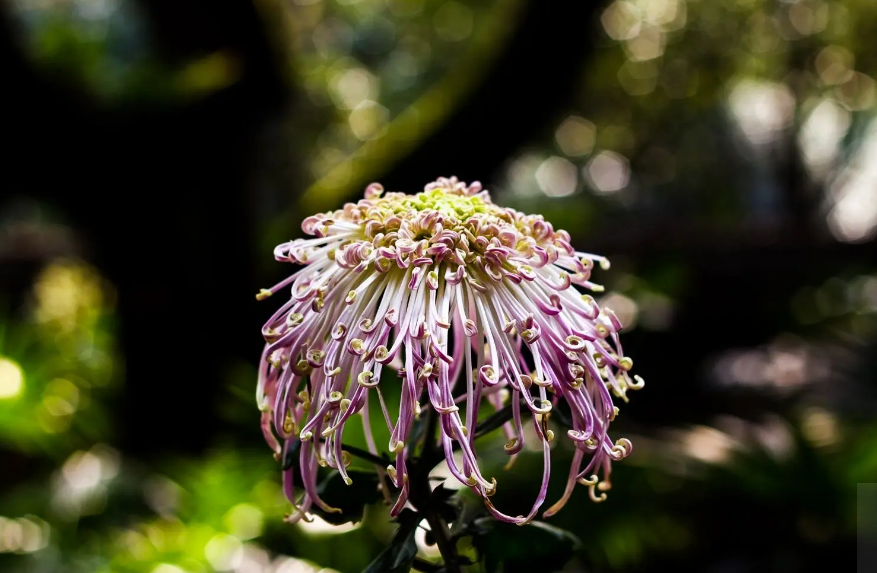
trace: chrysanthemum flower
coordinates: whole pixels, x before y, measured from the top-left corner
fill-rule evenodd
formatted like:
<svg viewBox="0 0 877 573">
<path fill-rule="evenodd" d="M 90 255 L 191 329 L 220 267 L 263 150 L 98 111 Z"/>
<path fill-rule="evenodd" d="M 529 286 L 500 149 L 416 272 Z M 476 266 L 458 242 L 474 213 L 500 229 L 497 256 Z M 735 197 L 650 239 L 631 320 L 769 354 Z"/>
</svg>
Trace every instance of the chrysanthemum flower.
<svg viewBox="0 0 877 573">
<path fill-rule="evenodd" d="M 484 498 L 488 511 L 501 520 L 522 524 L 532 520 L 545 499 L 550 470 L 549 443 L 557 438 L 548 426 L 549 413 L 564 399 L 570 409 L 568 436 L 575 448 L 564 496 L 543 514 L 552 515 L 566 503 L 577 482 L 589 486 L 592 500 L 604 500 L 612 461 L 629 455 L 632 444 L 624 438 L 613 443 L 607 432 L 618 411 L 611 399 L 643 386 L 642 378 L 628 376 L 633 361 L 623 355 L 618 335 L 621 325 L 616 316 L 571 285 L 598 292 L 603 289 L 589 280 L 594 264 L 609 268 L 605 257 L 575 251 L 567 232 L 555 229 L 539 215 L 528 215 L 495 205 L 479 183 L 465 184 L 452 177 L 436 180 L 418 194 L 384 193 L 379 183 L 368 186 L 364 199 L 336 211 L 306 218 L 301 228 L 313 238 L 284 242 L 274 250 L 276 260 L 303 265 L 294 275 L 256 296 L 261 299 L 291 288 L 291 297 L 264 326 L 265 345 L 256 398 L 263 413 L 263 433 L 278 456 L 300 445 L 298 467 L 284 470 L 284 488 L 296 511 L 288 519 L 298 521 L 314 504 L 326 511 L 334 510 L 318 496 L 316 477 L 319 465 L 336 468 L 347 482 L 350 458 L 343 446 L 344 427 L 358 417 L 373 455 L 379 452 L 369 424 L 368 401 L 378 399 L 391 435 L 387 449 L 394 461 L 385 471 L 399 492 L 392 514 L 402 511 L 409 494 L 407 456 L 412 453 L 409 438 L 414 420 L 431 408 L 439 418 L 439 438 L 452 476 Z M 474 441 L 480 405 L 485 401 L 497 410 L 510 403 L 513 415 L 504 427 L 507 454 L 514 457 L 525 445 L 524 423 L 531 423 L 544 455 L 543 483 L 529 515 L 513 517 L 500 512 L 489 500 L 498 483 L 480 470 Z M 402 386 L 399 412 L 389 412 L 382 394 L 382 383 Z M 397 368 L 400 377 L 380 383 L 384 366 Z M 298 505 L 293 487 L 298 472 L 305 492 Z M 455 462 L 454 449 L 461 449 L 462 464 Z"/>
</svg>

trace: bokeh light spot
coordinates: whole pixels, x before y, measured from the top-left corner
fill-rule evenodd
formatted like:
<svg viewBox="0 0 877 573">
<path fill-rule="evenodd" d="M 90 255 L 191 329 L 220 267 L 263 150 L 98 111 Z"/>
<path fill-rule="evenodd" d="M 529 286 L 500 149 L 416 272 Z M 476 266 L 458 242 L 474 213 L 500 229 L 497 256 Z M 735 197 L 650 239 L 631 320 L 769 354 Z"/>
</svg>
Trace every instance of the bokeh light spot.
<svg viewBox="0 0 877 573">
<path fill-rule="evenodd" d="M 0 553 L 33 553 L 48 546 L 52 529 L 45 521 L 33 515 L 28 515 L 15 519 L 9 519 L 5 517 L 0 517 Z"/>
<path fill-rule="evenodd" d="M 14 398 L 20 395 L 24 387 L 24 373 L 21 367 L 15 362 L 8 358 L 0 357 L 0 399 L 9 399 Z"/>
<path fill-rule="evenodd" d="M 774 140 L 780 132 L 792 123 L 795 105 L 795 98 L 786 86 L 776 83 L 745 79 L 738 82 L 731 91 L 728 100 L 731 113 L 745 139 L 753 145 L 765 144 Z"/>
<path fill-rule="evenodd" d="M 378 93 L 377 82 L 373 75 L 363 68 L 353 68 L 342 72 L 334 76 L 330 84 L 334 98 L 341 109 L 354 109 L 364 101 L 376 99 Z"/>
<path fill-rule="evenodd" d="M 542 155 L 528 152 L 523 154 L 512 161 L 507 168 L 507 177 L 510 189 L 514 193 L 523 197 L 537 197 L 542 195 L 535 177 L 535 173 L 544 160 Z"/>
<path fill-rule="evenodd" d="M 262 533 L 263 525 L 263 514 L 261 510 L 255 506 L 250 504 L 243 503 L 235 506 L 227 512 L 224 518 L 224 522 L 229 531 L 237 538 L 243 540 L 248 540 L 257 537 Z"/>
<path fill-rule="evenodd" d="M 660 26 L 663 30 L 668 31 L 676 30 L 681 28 L 685 25 L 686 19 L 686 4 L 684 0 L 648 0 L 643 6 L 645 20 L 652 25 Z"/>
<path fill-rule="evenodd" d="M 697 425 L 689 431 L 682 434 L 682 446 L 685 453 L 691 457 L 707 463 L 720 464 L 727 462 L 737 445 L 736 441 L 729 435 L 714 428 L 701 425 Z"/>
<path fill-rule="evenodd" d="M 808 409 L 803 413 L 801 425 L 801 430 L 804 437 L 814 445 L 818 447 L 825 447 L 830 446 L 838 442 L 840 435 L 839 426 L 837 418 L 834 414 L 822 408 L 817 407 L 813 407 Z"/>
<path fill-rule="evenodd" d="M 851 117 L 848 110 L 832 99 L 825 99 L 816 106 L 807 117 L 798 135 L 798 142 L 803 156 L 803 160 L 812 177 L 821 181 L 827 173 L 839 151 L 839 146 L 851 123 Z"/>
<path fill-rule="evenodd" d="M 77 327 L 90 326 L 100 309 L 105 303 L 104 285 L 96 271 L 84 263 L 73 260 L 59 260 L 51 263 L 40 273 L 34 285 L 35 303 L 34 316 L 38 323 L 56 326 L 64 331 L 71 331 Z"/>
<path fill-rule="evenodd" d="M 848 81 L 837 87 L 835 92 L 839 100 L 850 109 L 854 111 L 871 110 L 877 103 L 877 83 L 874 79 L 867 75 L 859 72 L 854 72 Z"/>
<path fill-rule="evenodd" d="M 629 95 L 640 96 L 649 94 L 653 92 L 657 83 L 658 70 L 654 63 L 649 61 L 645 62 L 626 61 L 617 74 L 618 80 L 622 87 Z"/>
<path fill-rule="evenodd" d="M 662 30 L 652 26 L 648 26 L 643 28 L 638 35 L 626 41 L 623 45 L 625 51 L 629 59 L 633 61 L 645 61 L 654 59 L 663 55 L 666 42 L 666 37 Z"/>
<path fill-rule="evenodd" d="M 59 417 L 72 415 L 77 409 L 79 405 L 80 395 L 79 388 L 67 379 L 57 378 L 48 383 L 44 391 L 43 406 L 50 415 Z"/>
<path fill-rule="evenodd" d="M 383 106 L 374 101 L 366 100 L 359 104 L 351 113 L 348 120 L 351 130 L 356 137 L 362 141 L 375 138 L 383 133 L 383 129 L 389 121 L 389 111 Z"/>
<path fill-rule="evenodd" d="M 843 47 L 833 45 L 827 47 L 820 51 L 815 60 L 815 66 L 820 79 L 825 83 L 829 85 L 839 84 L 849 80 L 853 73 L 854 59 L 853 54 Z"/>
<path fill-rule="evenodd" d="M 154 568 L 150 573 L 188 573 L 183 569 L 174 565 L 166 563 L 161 563 Z"/>
<path fill-rule="evenodd" d="M 636 302 L 630 298 L 617 292 L 613 292 L 600 299 L 598 302 L 602 308 L 612 310 L 620 321 L 625 330 L 631 330 L 636 326 L 639 312 L 639 308 Z"/>
<path fill-rule="evenodd" d="M 0 523 L 0 552 L 16 552 L 21 550 L 24 534 L 21 524 L 16 520 L 3 519 Z"/>
<path fill-rule="evenodd" d="M 561 157 L 553 156 L 543 161 L 537 169 L 535 174 L 538 185 L 546 195 L 553 197 L 558 197 L 569 196 L 575 192 L 577 185 L 577 169 L 571 162 Z"/>
<path fill-rule="evenodd" d="M 796 3 L 789 7 L 788 16 L 790 22 L 793 28 L 800 34 L 804 36 L 815 34 L 824 30 L 828 22 L 829 11 L 827 5 L 821 2 L 812 2 L 802 1 Z"/>
<path fill-rule="evenodd" d="M 627 40 L 635 37 L 640 33 L 642 22 L 642 16 L 640 11 L 634 4 L 622 0 L 618 0 L 610 5 L 603 13 L 601 17 L 601 21 L 606 32 L 609 37 L 616 40 Z"/>
<path fill-rule="evenodd" d="M 217 571 L 227 571 L 236 568 L 241 562 L 243 558 L 243 546 L 240 540 L 233 536 L 220 533 L 211 538 L 206 545 L 204 549 L 204 555 L 210 565 Z"/>
<path fill-rule="evenodd" d="M 439 7 L 434 16 L 433 21 L 436 33 L 441 39 L 450 42 L 457 42 L 468 38 L 472 33 L 474 21 L 474 16 L 472 10 L 468 7 L 458 2 L 452 0 Z"/>
<path fill-rule="evenodd" d="M 596 129 L 593 123 L 579 116 L 572 115 L 565 119 L 557 129 L 555 133 L 555 140 L 560 150 L 566 155 L 570 157 L 576 157 L 586 155 L 592 151 L 595 143 L 596 133 Z"/>
<path fill-rule="evenodd" d="M 592 158 L 583 171 L 586 178 L 595 192 L 602 194 L 607 194 L 619 191 L 628 185 L 630 177 L 630 167 L 626 158 L 612 151 L 603 151 Z"/>
<path fill-rule="evenodd" d="M 157 514 L 167 517 L 174 514 L 179 504 L 182 492 L 182 488 L 173 481 L 163 476 L 156 476 L 146 481 L 144 485 L 144 498 L 147 503 Z"/>
<path fill-rule="evenodd" d="M 877 155 L 877 120 L 873 120 L 857 151 L 832 184 L 830 191 L 836 203 L 828 216 L 829 229 L 837 239 L 847 242 L 862 242 L 874 237 L 877 232 L 877 196 L 874 191 L 877 187 L 877 164 L 874 160 Z"/>
<path fill-rule="evenodd" d="M 27 553 L 32 553 L 48 546 L 50 529 L 49 525 L 45 522 L 33 516 L 26 516 L 17 520 L 21 528 L 22 537 L 21 538 L 20 551 Z"/>
</svg>

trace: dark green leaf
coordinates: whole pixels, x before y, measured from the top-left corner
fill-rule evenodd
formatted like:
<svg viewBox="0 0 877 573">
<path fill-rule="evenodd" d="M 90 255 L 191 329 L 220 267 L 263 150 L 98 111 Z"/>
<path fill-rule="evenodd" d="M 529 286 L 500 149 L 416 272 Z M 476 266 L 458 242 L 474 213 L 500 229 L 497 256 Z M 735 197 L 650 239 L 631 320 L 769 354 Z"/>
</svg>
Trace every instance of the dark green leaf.
<svg viewBox="0 0 877 573">
<path fill-rule="evenodd" d="M 417 443 L 423 436 L 426 430 L 428 419 L 427 421 L 428 416 L 420 416 L 413 421 L 409 437 L 409 443 Z"/>
<path fill-rule="evenodd" d="M 573 425 L 570 416 L 570 409 L 568 403 L 565 401 L 561 401 L 558 408 L 552 409 L 552 414 L 557 422 L 564 428 L 569 429 L 573 429 Z"/>
<path fill-rule="evenodd" d="M 396 517 L 394 521 L 400 525 L 400 530 L 407 531 L 416 527 L 422 519 L 417 512 L 409 508 L 405 508 Z"/>
<path fill-rule="evenodd" d="M 447 502 L 454 496 L 457 494 L 457 490 L 455 490 L 445 487 L 444 482 L 435 487 L 432 491 L 432 496 L 434 501 L 438 503 Z"/>
<path fill-rule="evenodd" d="M 378 477 L 375 473 L 360 471 L 351 471 L 347 473 L 353 482 L 349 485 L 345 484 L 339 472 L 335 469 L 317 487 L 318 493 L 323 500 L 332 507 L 340 509 L 341 513 L 326 512 L 319 509 L 315 510 L 327 522 L 338 525 L 350 522 L 362 521 L 364 506 L 377 502 L 381 497 L 378 487 Z"/>
<path fill-rule="evenodd" d="M 390 546 L 386 549 L 370 564 L 361 573 L 409 573 L 417 552 L 415 537 L 416 527 L 405 527 L 401 526 Z"/>
<path fill-rule="evenodd" d="M 301 442 L 298 438 L 294 438 L 284 447 L 282 461 L 282 467 L 283 471 L 293 468 L 300 452 Z"/>
<path fill-rule="evenodd" d="M 446 521 L 451 522 L 456 520 L 460 512 L 460 506 L 456 490 L 452 490 L 444 487 L 444 484 L 440 484 L 433 490 L 430 502 L 435 509 Z"/>
<path fill-rule="evenodd" d="M 501 522 L 484 520 L 477 525 L 483 526 L 480 535 L 473 536 L 473 543 L 484 560 L 486 570 L 490 573 L 512 573 L 538 571 L 547 573 L 561 570 L 581 544 L 577 537 L 566 531 L 542 522 L 533 522 L 526 526 L 518 526 Z"/>
</svg>

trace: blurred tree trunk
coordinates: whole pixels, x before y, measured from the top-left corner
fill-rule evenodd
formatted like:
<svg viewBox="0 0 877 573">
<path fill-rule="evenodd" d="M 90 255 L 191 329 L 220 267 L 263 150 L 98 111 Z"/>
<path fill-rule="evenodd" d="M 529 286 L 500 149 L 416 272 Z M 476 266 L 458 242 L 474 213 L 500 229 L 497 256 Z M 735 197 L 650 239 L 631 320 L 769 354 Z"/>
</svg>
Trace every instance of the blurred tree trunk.
<svg viewBox="0 0 877 573">
<path fill-rule="evenodd" d="M 483 179 L 498 171 L 504 163 L 529 143 L 549 133 L 564 119 L 563 112 L 574 105 L 575 88 L 581 81 L 581 71 L 594 49 L 592 28 L 597 16 L 608 2 L 552 2 L 528 0 L 518 14 L 509 40 L 503 45 L 483 48 L 501 50 L 485 75 L 472 81 L 476 86 L 459 108 L 452 111 L 446 121 L 414 150 L 391 167 L 379 178 L 386 188 L 416 191 L 437 177 L 455 175 L 466 182 Z M 352 181 L 350 200 L 359 194 L 368 181 Z"/>
</svg>

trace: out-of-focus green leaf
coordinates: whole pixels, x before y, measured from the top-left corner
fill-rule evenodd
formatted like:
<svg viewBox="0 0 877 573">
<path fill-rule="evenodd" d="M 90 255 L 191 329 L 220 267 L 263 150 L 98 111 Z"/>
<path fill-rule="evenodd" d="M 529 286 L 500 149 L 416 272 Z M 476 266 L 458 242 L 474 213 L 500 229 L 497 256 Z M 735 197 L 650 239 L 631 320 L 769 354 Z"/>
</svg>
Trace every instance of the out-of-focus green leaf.
<svg viewBox="0 0 877 573">
<path fill-rule="evenodd" d="M 402 525 L 389 547 L 379 554 L 377 558 L 364 569 L 362 573 L 407 573 L 411 568 L 417 552 L 417 546 L 415 540 L 416 527 Z"/>
<path fill-rule="evenodd" d="M 431 502 L 442 518 L 449 522 L 455 521 L 461 512 L 461 505 L 456 491 L 445 487 L 444 484 L 439 484 L 432 492 Z"/>
<path fill-rule="evenodd" d="M 542 522 L 533 522 L 527 526 L 522 527 L 501 522 L 486 521 L 480 525 L 486 526 L 482 534 L 475 537 L 472 542 L 482 556 L 486 570 L 491 573 L 512 573 L 528 571 L 541 571 L 546 573 L 559 570 L 570 560 L 581 543 L 577 537 L 569 532 Z"/>
<path fill-rule="evenodd" d="M 378 488 L 378 476 L 374 473 L 357 471 L 347 472 L 353 483 L 347 485 L 338 471 L 333 471 L 318 486 L 317 490 L 321 498 L 331 506 L 340 509 L 340 513 L 327 512 L 318 509 L 317 513 L 327 522 L 338 525 L 350 522 L 358 522 L 362 520 L 365 506 L 376 502 L 381 498 Z"/>
</svg>

